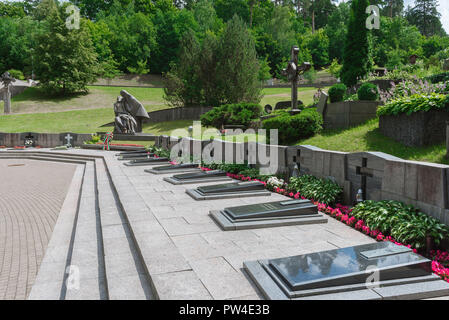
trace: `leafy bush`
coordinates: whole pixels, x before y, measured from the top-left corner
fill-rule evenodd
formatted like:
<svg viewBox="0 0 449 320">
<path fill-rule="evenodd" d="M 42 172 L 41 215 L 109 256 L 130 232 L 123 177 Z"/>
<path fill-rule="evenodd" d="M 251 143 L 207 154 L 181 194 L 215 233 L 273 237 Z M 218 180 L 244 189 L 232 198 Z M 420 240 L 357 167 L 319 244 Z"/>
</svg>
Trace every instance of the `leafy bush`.
<svg viewBox="0 0 449 320">
<path fill-rule="evenodd" d="M 379 91 L 377 86 L 373 84 L 369 83 L 364 83 L 358 90 L 357 94 L 359 99 L 360 100 L 375 101 L 379 99 Z"/>
<path fill-rule="evenodd" d="M 279 144 L 287 144 L 295 142 L 299 140 L 311 137 L 317 133 L 322 129 L 323 119 L 321 115 L 314 109 L 305 109 L 299 114 L 292 116 L 287 112 L 284 113 L 274 118 L 267 119 L 263 121 L 263 128 L 267 130 L 267 138 L 270 139 L 270 129 L 277 129 L 278 131 Z"/>
<path fill-rule="evenodd" d="M 96 134 L 92 134 L 92 139 L 88 141 L 85 141 L 84 144 L 96 144 L 101 141 L 101 136 Z"/>
<path fill-rule="evenodd" d="M 430 82 L 416 79 L 412 81 L 410 80 L 399 82 L 397 85 L 393 82 L 391 84 L 391 88 L 386 91 L 381 91 L 380 95 L 381 101 L 385 104 L 393 100 L 418 94 L 424 95 L 428 95 L 434 93 L 449 94 L 449 83 L 436 84 L 428 83 Z"/>
<path fill-rule="evenodd" d="M 202 115 L 200 119 L 203 125 L 207 126 L 211 126 L 216 128 L 221 129 L 223 125 L 242 125 L 248 127 L 253 119 L 259 117 L 262 113 L 262 108 L 259 104 L 245 103 L 235 104 L 222 105 L 222 106 L 213 108 L 212 110 Z"/>
<path fill-rule="evenodd" d="M 355 218 L 363 220 L 370 229 L 381 231 L 383 234 L 390 235 L 400 242 L 409 244 L 418 249 L 425 248 L 427 236 L 431 236 L 437 246 L 449 233 L 448 227 L 440 223 L 435 219 L 419 211 L 412 206 L 408 206 L 402 203 L 395 201 L 382 201 L 378 202 L 372 201 L 365 201 L 360 203 L 353 209 L 352 213 Z"/>
<path fill-rule="evenodd" d="M 22 72 L 23 71 L 12 69 L 10 70 L 8 70 L 8 71 L 13 78 L 20 80 L 24 80 L 25 78 Z"/>
<path fill-rule="evenodd" d="M 449 72 L 443 72 L 445 73 L 441 73 L 430 76 L 425 79 L 429 80 L 429 81 L 434 84 L 436 83 L 445 82 L 449 81 Z"/>
<path fill-rule="evenodd" d="M 342 67 L 342 65 L 340 65 L 337 58 L 333 58 L 335 59 L 332 62 L 332 63 L 329 68 L 329 72 L 336 78 L 338 79 L 340 76 L 341 71 Z"/>
<path fill-rule="evenodd" d="M 336 84 L 329 89 L 329 95 L 331 104 L 332 103 L 343 101 L 346 93 L 347 89 L 346 85 L 342 84 Z"/>
<path fill-rule="evenodd" d="M 287 188 L 289 192 L 297 193 L 298 192 L 304 197 L 308 199 L 312 199 L 316 201 L 330 205 L 334 204 L 341 199 L 343 191 L 341 187 L 337 184 L 328 179 L 322 179 L 309 175 L 304 175 L 296 178 L 291 178 Z"/>
<path fill-rule="evenodd" d="M 447 109 L 449 101 L 448 96 L 441 94 L 434 93 L 429 95 L 415 95 L 408 97 L 404 97 L 393 100 L 385 105 L 378 108 L 377 112 L 378 116 L 387 115 L 396 115 L 405 113 L 409 115 L 415 112 L 419 112 L 423 111 L 426 112 L 432 110 L 440 110 Z"/>
</svg>

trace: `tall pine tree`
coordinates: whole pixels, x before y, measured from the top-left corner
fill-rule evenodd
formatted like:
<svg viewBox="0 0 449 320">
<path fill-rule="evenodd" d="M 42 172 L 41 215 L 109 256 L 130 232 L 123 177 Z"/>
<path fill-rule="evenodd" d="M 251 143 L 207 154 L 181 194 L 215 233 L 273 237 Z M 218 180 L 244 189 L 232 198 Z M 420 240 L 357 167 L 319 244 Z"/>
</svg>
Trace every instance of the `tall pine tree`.
<svg viewBox="0 0 449 320">
<path fill-rule="evenodd" d="M 35 64 L 37 76 L 42 86 L 51 94 L 59 94 L 63 95 L 81 91 L 87 91 L 87 85 L 95 81 L 98 65 L 96 54 L 92 43 L 91 38 L 84 21 L 81 21 L 79 29 L 69 29 L 66 25 L 66 20 L 68 16 L 65 12 L 65 6 L 60 8 L 55 4 L 54 0 L 46 0 L 46 2 L 53 2 L 44 20 L 45 26 L 45 32 L 37 35 L 37 46 L 35 50 L 36 58 Z"/>
<path fill-rule="evenodd" d="M 406 11 L 406 17 L 410 24 L 416 25 L 422 34 L 426 36 L 445 34 L 445 31 L 443 30 L 441 20 L 440 22 L 441 14 L 437 10 L 438 4 L 438 0 L 415 0 L 415 6 Z"/>
<path fill-rule="evenodd" d="M 366 22 L 368 15 L 366 12 L 366 8 L 370 5 L 369 0 L 352 0 L 348 29 L 345 46 L 343 66 L 341 73 L 341 79 L 349 88 L 357 84 L 358 80 L 362 78 L 368 74 L 370 67 L 370 50 L 368 38 L 368 30 L 366 26 Z"/>
</svg>

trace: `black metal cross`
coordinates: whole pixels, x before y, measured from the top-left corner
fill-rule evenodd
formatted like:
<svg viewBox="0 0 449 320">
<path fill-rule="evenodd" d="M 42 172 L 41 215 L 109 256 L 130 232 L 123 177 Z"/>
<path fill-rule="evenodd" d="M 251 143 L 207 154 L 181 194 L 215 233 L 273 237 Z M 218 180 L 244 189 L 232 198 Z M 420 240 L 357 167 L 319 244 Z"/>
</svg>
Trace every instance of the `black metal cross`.
<svg viewBox="0 0 449 320">
<path fill-rule="evenodd" d="M 367 163 L 368 159 L 366 158 L 362 158 L 362 166 L 360 167 L 356 167 L 356 174 L 361 176 L 361 187 L 363 194 L 363 200 L 366 200 L 367 198 L 366 190 L 367 186 L 367 177 L 373 178 L 372 177 L 374 176 L 374 172 L 373 169 L 367 168 Z"/>
</svg>

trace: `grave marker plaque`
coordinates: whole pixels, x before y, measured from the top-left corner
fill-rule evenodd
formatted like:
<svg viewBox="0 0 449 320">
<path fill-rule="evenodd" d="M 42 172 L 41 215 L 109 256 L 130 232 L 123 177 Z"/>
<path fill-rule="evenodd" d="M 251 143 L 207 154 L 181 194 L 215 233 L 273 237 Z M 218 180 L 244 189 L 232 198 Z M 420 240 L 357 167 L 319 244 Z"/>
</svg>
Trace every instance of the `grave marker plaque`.
<svg viewBox="0 0 449 320">
<path fill-rule="evenodd" d="M 223 230 L 227 231 L 231 230 L 248 229 L 282 226 L 319 223 L 326 223 L 328 219 L 318 212 L 317 206 L 308 200 L 287 200 L 281 201 L 241 206 L 228 208 L 220 211 L 211 211 L 210 215 L 219 225 Z"/>
<path fill-rule="evenodd" d="M 118 157 L 118 160 L 143 160 L 147 159 L 154 158 L 155 154 L 153 153 L 148 152 L 144 153 L 140 153 L 124 155 Z"/>
<path fill-rule="evenodd" d="M 180 164 L 161 166 L 154 167 L 150 169 L 146 169 L 145 172 L 155 174 L 164 174 L 173 173 L 194 172 L 198 172 L 200 171 L 199 166 L 198 164 L 192 163 L 183 163 L 185 164 Z"/>
<path fill-rule="evenodd" d="M 129 162 L 125 163 L 126 166 L 143 166 L 156 164 L 161 163 L 166 163 L 170 160 L 168 158 L 162 157 L 158 158 L 152 157 L 149 155 L 144 159 L 140 159 L 132 160 Z"/>
<path fill-rule="evenodd" d="M 271 192 L 266 189 L 263 183 L 256 181 L 249 182 L 236 182 L 232 183 L 198 187 L 197 189 L 191 189 L 186 191 L 186 193 L 196 200 L 212 200 L 219 199 L 236 198 L 254 196 L 271 196 Z"/>
<path fill-rule="evenodd" d="M 413 294 L 416 299 L 449 294 L 449 284 L 444 285 L 440 278 L 432 274 L 431 261 L 417 254 L 405 247 L 400 247 L 390 242 L 375 243 L 302 255 L 284 258 L 251 262 L 245 262 L 244 267 L 267 298 L 272 299 L 296 299 L 309 298 L 324 299 L 333 296 L 337 300 L 339 295 L 355 299 L 362 297 L 370 299 L 400 298 L 402 294 L 408 298 Z M 377 275 L 375 286 L 369 282 L 370 276 Z M 418 283 L 423 283 L 422 292 L 415 292 Z"/>
<path fill-rule="evenodd" d="M 163 180 L 176 185 L 189 184 L 206 182 L 225 181 L 232 181 L 232 179 L 228 177 L 226 172 L 219 170 L 215 170 L 213 171 L 202 171 L 182 174 L 178 174 L 171 177 L 167 177 L 163 179 Z"/>
</svg>

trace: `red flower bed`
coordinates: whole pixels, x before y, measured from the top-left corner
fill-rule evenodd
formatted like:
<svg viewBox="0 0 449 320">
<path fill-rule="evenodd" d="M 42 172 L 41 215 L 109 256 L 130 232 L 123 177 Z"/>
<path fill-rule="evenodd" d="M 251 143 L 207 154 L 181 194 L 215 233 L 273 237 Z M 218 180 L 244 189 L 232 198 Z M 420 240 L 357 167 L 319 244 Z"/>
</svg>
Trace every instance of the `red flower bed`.
<svg viewBox="0 0 449 320">
<path fill-rule="evenodd" d="M 369 236 L 378 241 L 389 241 L 401 246 L 405 246 L 412 249 L 417 254 L 417 250 L 409 245 L 397 242 L 393 237 L 384 235 L 378 230 L 372 230 L 367 226 L 363 220 L 359 220 L 351 215 L 352 209 L 347 206 L 339 205 L 338 203 L 334 209 L 326 204 L 317 202 L 312 200 L 315 205 L 317 205 L 319 211 L 326 214 L 339 221 Z M 446 281 L 449 282 L 449 252 L 437 250 L 439 251 L 431 251 L 431 256 L 427 258 L 432 259 L 432 271 Z M 301 196 L 299 192 L 295 194 L 278 187 L 274 187 L 274 192 L 296 199 L 306 199 L 305 197 Z M 235 179 L 245 181 L 261 181 L 266 187 L 267 185 L 265 182 L 242 175 L 227 173 L 228 176 Z M 206 168 L 200 168 L 207 171 L 212 169 Z"/>
</svg>

